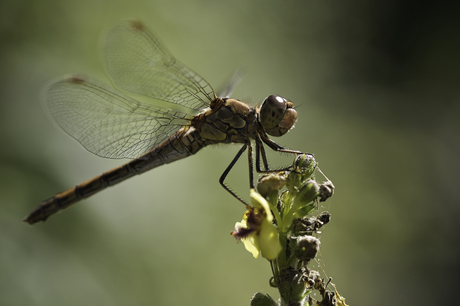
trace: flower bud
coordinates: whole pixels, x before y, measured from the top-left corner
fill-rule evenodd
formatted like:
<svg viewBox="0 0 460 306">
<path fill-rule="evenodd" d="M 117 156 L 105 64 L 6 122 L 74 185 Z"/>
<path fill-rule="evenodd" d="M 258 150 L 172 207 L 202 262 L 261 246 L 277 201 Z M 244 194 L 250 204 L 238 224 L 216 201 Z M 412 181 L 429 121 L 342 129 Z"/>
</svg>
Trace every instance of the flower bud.
<svg viewBox="0 0 460 306">
<path fill-rule="evenodd" d="M 293 221 L 293 234 L 296 235 L 310 234 L 319 230 L 319 229 L 330 221 L 330 212 L 325 211 L 314 217 L 306 217 L 298 218 Z"/>
<path fill-rule="evenodd" d="M 278 306 L 279 304 L 275 301 L 267 294 L 263 294 L 259 292 L 257 292 L 251 299 L 250 305 L 253 306 Z"/>
<path fill-rule="evenodd" d="M 302 174 L 294 169 L 294 170 L 291 171 L 287 177 L 286 182 L 286 186 L 289 191 L 298 191 L 298 189 L 302 181 Z"/>
<path fill-rule="evenodd" d="M 295 216 L 297 218 L 303 218 L 310 214 L 317 209 L 317 207 L 316 202 L 311 202 L 311 203 L 301 207 L 296 211 Z"/>
<path fill-rule="evenodd" d="M 332 183 L 332 182 L 328 180 L 328 181 L 320 185 L 320 201 L 323 202 L 327 199 L 332 196 L 334 191 L 335 187 Z"/>
<path fill-rule="evenodd" d="M 316 199 L 318 197 L 320 188 L 316 181 L 312 180 L 309 180 L 302 186 L 300 190 L 295 199 L 295 205 L 298 205 L 298 207 L 302 207 L 305 206 Z"/>
<path fill-rule="evenodd" d="M 276 195 L 277 194 L 279 190 L 283 188 L 286 183 L 286 178 L 284 174 L 284 172 L 280 173 L 275 173 L 267 175 L 262 176 L 259 180 L 257 185 L 257 189 L 260 194 L 264 197 L 266 198 L 270 195 L 271 195 L 273 191 L 276 191 Z"/>
<path fill-rule="evenodd" d="M 319 250 L 320 242 L 320 240 L 312 236 L 306 235 L 307 236 L 296 237 L 294 252 L 295 257 L 299 259 L 299 260 L 308 261 L 314 258 Z"/>
<path fill-rule="evenodd" d="M 287 189 L 293 191 L 297 191 L 301 183 L 307 179 L 313 174 L 317 164 L 312 154 L 301 154 L 296 157 L 293 164 L 292 169 L 288 176 L 287 175 L 286 185 Z"/>
<path fill-rule="evenodd" d="M 307 179 L 312 176 L 316 168 L 317 164 L 316 160 L 312 154 L 303 154 L 297 156 L 294 163 L 294 170 L 298 172 L 302 173 L 302 178 L 303 180 Z"/>
</svg>

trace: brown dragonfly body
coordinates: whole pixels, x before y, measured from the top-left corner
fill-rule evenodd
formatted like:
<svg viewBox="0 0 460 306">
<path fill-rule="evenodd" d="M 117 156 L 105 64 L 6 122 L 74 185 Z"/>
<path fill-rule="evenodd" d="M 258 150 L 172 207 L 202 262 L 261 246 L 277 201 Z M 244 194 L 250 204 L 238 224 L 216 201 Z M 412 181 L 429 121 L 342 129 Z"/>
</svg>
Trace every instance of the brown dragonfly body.
<svg viewBox="0 0 460 306">
<path fill-rule="evenodd" d="M 120 89 L 177 104 L 198 112 L 194 115 L 139 102 L 117 91 L 81 77 L 71 76 L 53 83 L 48 89 L 46 96 L 49 109 L 54 118 L 61 127 L 90 151 L 102 157 L 115 158 L 136 158 L 129 162 L 45 200 L 23 220 L 29 224 L 44 221 L 51 215 L 106 188 L 119 183 L 135 175 L 140 174 L 157 167 L 190 156 L 206 146 L 221 143 L 242 143 L 243 146 L 222 175 L 219 181 L 223 187 L 239 200 L 245 202 L 224 184 L 226 176 L 243 152 L 247 149 L 250 172 L 250 187 L 253 187 L 253 166 L 251 140 L 256 142 L 256 169 L 260 172 L 270 172 L 262 142 L 277 151 L 292 153 L 301 153 L 285 149 L 271 140 L 267 135 L 280 136 L 292 128 L 297 118 L 297 114 L 292 103 L 283 98 L 274 95 L 267 97 L 261 107 L 252 108 L 243 102 L 229 98 L 218 98 L 208 83 L 194 72 L 174 59 L 144 25 L 138 21 L 125 21 L 116 26 L 107 36 L 106 45 L 106 67 L 114 82 Z M 119 54 L 129 55 L 134 54 L 131 65 L 127 66 L 117 62 Z M 143 65 L 154 64 L 145 75 L 142 70 L 132 70 L 132 65 L 139 67 Z M 131 40 L 131 49 L 119 49 L 124 40 Z M 150 88 L 142 85 L 146 81 L 156 82 Z M 153 60 L 143 63 L 146 54 L 138 52 L 145 52 Z M 138 51 L 136 47 L 141 47 L 152 49 L 148 51 Z M 260 154 L 266 170 L 260 169 Z M 128 82 L 126 75 L 132 77 Z"/>
</svg>

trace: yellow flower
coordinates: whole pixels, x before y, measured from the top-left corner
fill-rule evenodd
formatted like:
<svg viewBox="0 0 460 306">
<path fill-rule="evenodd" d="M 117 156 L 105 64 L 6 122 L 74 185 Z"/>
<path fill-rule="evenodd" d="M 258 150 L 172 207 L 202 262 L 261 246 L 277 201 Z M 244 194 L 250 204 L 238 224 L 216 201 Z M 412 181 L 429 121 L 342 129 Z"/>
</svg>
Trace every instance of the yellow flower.
<svg viewBox="0 0 460 306">
<path fill-rule="evenodd" d="M 277 258 L 282 248 L 280 243 L 277 229 L 273 224 L 273 217 L 268 202 L 258 193 L 255 190 L 251 189 L 250 194 L 253 206 L 248 206 L 248 210 L 244 213 L 242 222 L 236 222 L 235 229 L 231 234 L 236 238 L 239 239 L 244 243 L 246 249 L 253 254 L 256 259 L 260 254 L 268 260 L 273 260 Z"/>
</svg>

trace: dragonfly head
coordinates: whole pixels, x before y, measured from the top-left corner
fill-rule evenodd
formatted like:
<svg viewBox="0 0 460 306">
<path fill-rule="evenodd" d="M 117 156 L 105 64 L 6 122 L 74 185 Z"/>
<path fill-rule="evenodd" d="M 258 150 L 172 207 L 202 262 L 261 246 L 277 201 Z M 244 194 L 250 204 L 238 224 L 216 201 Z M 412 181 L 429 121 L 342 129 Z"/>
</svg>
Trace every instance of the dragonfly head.
<svg viewBox="0 0 460 306">
<path fill-rule="evenodd" d="M 288 101 L 284 98 L 276 95 L 269 95 L 263 102 L 260 109 L 260 113 L 259 118 L 260 122 L 266 133 L 272 136 L 281 136 L 283 135 L 292 128 L 293 128 L 298 116 L 296 110 L 292 107 L 294 107 L 293 103 Z"/>
</svg>

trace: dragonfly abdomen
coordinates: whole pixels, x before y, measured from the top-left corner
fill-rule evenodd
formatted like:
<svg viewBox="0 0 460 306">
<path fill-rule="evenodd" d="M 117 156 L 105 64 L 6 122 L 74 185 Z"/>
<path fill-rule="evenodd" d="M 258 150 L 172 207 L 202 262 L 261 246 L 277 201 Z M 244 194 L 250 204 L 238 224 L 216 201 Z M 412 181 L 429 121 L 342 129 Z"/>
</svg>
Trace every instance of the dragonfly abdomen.
<svg viewBox="0 0 460 306">
<path fill-rule="evenodd" d="M 193 127 L 184 127 L 167 139 L 165 140 L 149 152 L 128 163 L 136 174 L 139 174 L 164 164 L 167 164 L 184 158 L 194 154 L 207 145 L 201 138 L 199 132 Z"/>
<path fill-rule="evenodd" d="M 63 192 L 59 193 L 52 197 L 41 202 L 39 206 L 26 217 L 23 221 L 32 224 L 40 221 L 44 221 L 53 214 L 74 204 L 83 199 L 87 198 L 108 187 L 116 184 L 137 174 L 133 170 L 130 170 L 129 163 L 102 174 L 94 178 L 83 183 L 79 184 L 72 188 Z"/>
<path fill-rule="evenodd" d="M 78 185 L 68 190 L 55 195 L 55 196 L 44 201 L 22 221 L 32 224 L 40 221 L 44 221 L 53 214 L 95 194 L 96 193 L 121 182 L 135 175 L 140 174 L 154 168 L 186 157 L 196 153 L 200 149 L 205 146 L 198 132 L 192 127 L 186 127 L 181 129 L 147 153 L 119 167 L 104 173 L 92 179 Z"/>
</svg>

